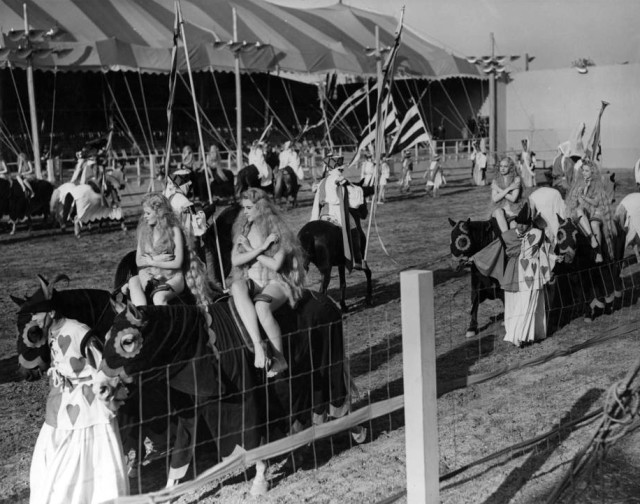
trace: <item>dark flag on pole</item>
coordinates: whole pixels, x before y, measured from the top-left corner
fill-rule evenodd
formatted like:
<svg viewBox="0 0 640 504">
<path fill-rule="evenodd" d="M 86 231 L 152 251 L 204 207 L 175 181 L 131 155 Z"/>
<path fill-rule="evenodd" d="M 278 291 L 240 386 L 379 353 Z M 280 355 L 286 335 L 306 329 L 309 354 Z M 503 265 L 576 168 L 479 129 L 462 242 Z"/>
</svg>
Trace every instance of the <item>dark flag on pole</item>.
<svg viewBox="0 0 640 504">
<path fill-rule="evenodd" d="M 587 146 L 586 153 L 586 157 L 594 161 L 599 161 L 601 154 L 601 145 L 600 141 L 601 131 L 601 120 L 604 110 L 609 103 L 605 101 L 601 101 L 601 108 L 594 129 L 591 134 Z"/>
</svg>

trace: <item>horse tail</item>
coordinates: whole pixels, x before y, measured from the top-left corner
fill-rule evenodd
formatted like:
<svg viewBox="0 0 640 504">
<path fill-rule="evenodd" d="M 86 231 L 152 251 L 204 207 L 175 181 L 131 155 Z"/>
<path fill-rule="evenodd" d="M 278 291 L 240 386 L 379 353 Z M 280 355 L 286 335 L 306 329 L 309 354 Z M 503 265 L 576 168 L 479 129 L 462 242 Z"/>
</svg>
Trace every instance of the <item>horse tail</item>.
<svg viewBox="0 0 640 504">
<path fill-rule="evenodd" d="M 59 210 L 62 206 L 61 195 L 59 188 L 55 188 L 52 193 L 49 205 L 50 212 L 54 215 L 57 215 Z"/>
</svg>

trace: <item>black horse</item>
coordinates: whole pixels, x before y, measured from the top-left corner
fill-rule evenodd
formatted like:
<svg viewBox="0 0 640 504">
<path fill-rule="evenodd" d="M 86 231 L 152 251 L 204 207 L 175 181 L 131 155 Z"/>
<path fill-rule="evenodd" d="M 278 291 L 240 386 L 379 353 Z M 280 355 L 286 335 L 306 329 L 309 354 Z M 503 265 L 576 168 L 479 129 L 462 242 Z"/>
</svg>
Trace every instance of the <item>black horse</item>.
<svg viewBox="0 0 640 504">
<path fill-rule="evenodd" d="M 239 199 L 244 191 L 250 188 L 259 188 L 270 194 L 274 194 L 274 185 L 273 178 L 268 186 L 261 186 L 261 182 L 258 169 L 255 165 L 251 164 L 251 165 L 246 166 L 239 171 L 236 178 L 235 189 L 236 198 Z"/>
<path fill-rule="evenodd" d="M 111 293 L 105 290 L 91 289 L 68 289 L 59 292 L 53 288 L 56 283 L 63 280 L 68 281 L 68 277 L 61 274 L 50 283 L 39 275 L 40 288 L 27 298 L 10 297 L 19 307 L 17 318 L 17 328 L 18 332 L 17 345 L 19 364 L 19 372 L 22 377 L 30 381 L 39 377 L 50 366 L 51 358 L 47 338 L 35 314 L 40 313 L 45 305 L 47 310 L 51 309 L 56 311 L 65 317 L 77 320 L 91 327 L 95 334 L 103 338 L 112 324 L 115 313 L 110 304 Z"/>
<path fill-rule="evenodd" d="M 466 334 L 467 338 L 478 334 L 478 311 L 480 303 L 486 300 L 499 299 L 504 302 L 504 293 L 498 281 L 480 273 L 474 263 L 469 261 L 470 257 L 484 248 L 497 238 L 495 226 L 491 220 L 481 221 L 474 221 L 470 219 L 456 222 L 449 218 L 449 222 L 452 227 L 450 247 L 452 255 L 460 261 L 459 266 L 470 266 L 471 272 L 471 299 L 470 322 Z"/>
<path fill-rule="evenodd" d="M 32 217 L 42 215 L 46 224 L 49 219 L 50 213 L 50 203 L 54 188 L 50 182 L 40 179 L 34 179 L 29 181 L 33 191 L 33 195 L 27 195 L 20 184 L 16 181 L 8 181 L 3 178 L 0 183 L 0 219 L 3 214 L 8 214 L 10 223 L 12 227 L 11 234 L 15 233 L 18 222 L 26 219 L 29 232 L 32 228 Z"/>
<path fill-rule="evenodd" d="M 621 268 L 620 261 L 624 253 L 624 235 L 618 232 L 613 238 L 613 255 L 606 246 L 602 247 L 603 251 L 604 261 L 600 263 L 595 263 L 595 254 L 589 239 L 574 220 L 570 218 L 566 219 L 559 218 L 559 226 L 556 248 L 556 252 L 563 255 L 565 259 L 563 263 L 558 265 L 554 271 L 561 284 L 557 287 L 561 290 L 561 306 L 582 311 L 585 320 L 591 321 L 598 313 L 610 311 L 616 308 L 622 302 L 623 286 L 620 277 Z"/>
<path fill-rule="evenodd" d="M 315 220 L 304 225 L 297 235 L 306 255 L 304 267 L 308 270 L 310 262 L 315 264 L 323 277 L 321 291 L 326 294 L 330 281 L 331 271 L 334 266 L 338 267 L 341 295 L 340 305 L 344 313 L 348 311 L 346 304 L 346 280 L 345 275 L 346 261 L 344 254 L 342 228 L 330 222 L 321 220 Z M 360 224 L 361 219 L 365 219 L 369 215 L 365 199 L 373 193 L 374 188 L 363 187 L 364 203 L 357 209 L 349 208 L 350 218 L 354 220 L 355 226 L 351 231 L 352 235 L 358 235 L 362 252 L 366 249 L 366 236 Z M 361 270 L 365 273 L 367 285 L 365 301 L 367 305 L 372 306 L 372 276 L 371 271 L 367 263 L 363 261 Z"/>
<path fill-rule="evenodd" d="M 227 169 L 212 170 L 213 179 L 209 183 L 211 193 L 212 197 L 216 197 L 225 200 L 231 200 L 235 201 L 236 197 L 234 187 L 234 175 L 232 171 Z M 209 195 L 206 178 L 204 171 L 200 171 L 192 174 L 192 178 L 194 194 L 200 201 L 208 201 Z"/>
<path fill-rule="evenodd" d="M 336 305 L 328 298 L 317 293 L 307 292 L 295 309 L 285 306 L 275 313 L 283 332 L 283 344 L 290 369 L 267 382 L 264 373 L 253 367 L 252 344 L 242 327 L 232 302 L 220 302 L 204 306 L 178 306 L 146 307 L 120 306 L 112 328 L 103 345 L 103 360 L 100 368 L 108 378 L 103 386 L 114 391 L 119 387 L 111 381 L 117 377 L 127 380 L 135 377 L 142 388 L 158 382 L 168 386 L 173 415 L 178 417 L 178 425 L 171 455 L 169 480 L 178 480 L 185 476 L 192 456 L 199 429 L 206 424 L 218 446 L 218 460 L 230 453 L 237 444 L 247 449 L 258 447 L 262 436 L 272 440 L 310 425 L 325 415 L 340 416 L 348 412 L 348 389 L 345 379 L 343 335 L 341 314 Z M 253 490 L 260 487 L 265 491 L 264 464 L 258 464 Z"/>
<path fill-rule="evenodd" d="M 287 166 L 274 172 L 274 200 L 279 204 L 281 198 L 285 198 L 289 203 L 292 209 L 297 206 L 297 197 L 300 187 L 299 181 L 297 176 L 291 167 Z"/>
</svg>

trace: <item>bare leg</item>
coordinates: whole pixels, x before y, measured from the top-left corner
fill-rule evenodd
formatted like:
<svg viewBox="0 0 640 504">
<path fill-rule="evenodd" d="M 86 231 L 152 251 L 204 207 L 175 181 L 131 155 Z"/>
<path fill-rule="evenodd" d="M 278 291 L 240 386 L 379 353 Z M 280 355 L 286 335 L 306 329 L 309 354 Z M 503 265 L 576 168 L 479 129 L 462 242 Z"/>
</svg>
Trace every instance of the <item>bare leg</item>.
<svg viewBox="0 0 640 504">
<path fill-rule="evenodd" d="M 283 290 L 277 283 L 271 283 L 265 287 L 262 293 L 272 298 L 272 302 L 257 301 L 255 305 L 255 310 L 259 320 L 269 339 L 275 350 L 275 359 L 269 370 L 268 376 L 272 377 L 288 368 L 283 352 L 282 336 L 280 327 L 273 314 L 287 299 Z"/>
<path fill-rule="evenodd" d="M 231 284 L 230 291 L 241 319 L 245 326 L 253 343 L 255 356 L 254 366 L 258 368 L 264 368 L 266 364 L 266 356 L 262 344 L 262 340 L 260 334 L 258 319 L 254 305 L 249 296 L 248 288 L 245 281 L 236 281 Z"/>
<path fill-rule="evenodd" d="M 181 274 L 176 274 L 171 278 L 166 281 L 167 285 L 171 286 L 172 290 L 165 290 L 156 292 L 153 296 L 153 301 L 154 305 L 158 306 L 163 305 L 167 305 L 169 301 L 175 298 L 184 291 L 184 276 Z"/>
<path fill-rule="evenodd" d="M 603 262 L 602 247 L 604 242 L 600 222 L 596 221 L 590 221 L 590 226 L 594 236 L 599 246 L 597 251 L 595 261 L 597 263 Z"/>
<path fill-rule="evenodd" d="M 146 306 L 147 302 L 141 282 L 139 276 L 136 275 L 130 278 L 128 283 L 129 289 L 129 296 L 132 303 L 136 306 Z"/>
<path fill-rule="evenodd" d="M 498 207 L 492 214 L 493 218 L 494 217 L 501 232 L 506 232 L 509 228 L 504 210 Z"/>
</svg>

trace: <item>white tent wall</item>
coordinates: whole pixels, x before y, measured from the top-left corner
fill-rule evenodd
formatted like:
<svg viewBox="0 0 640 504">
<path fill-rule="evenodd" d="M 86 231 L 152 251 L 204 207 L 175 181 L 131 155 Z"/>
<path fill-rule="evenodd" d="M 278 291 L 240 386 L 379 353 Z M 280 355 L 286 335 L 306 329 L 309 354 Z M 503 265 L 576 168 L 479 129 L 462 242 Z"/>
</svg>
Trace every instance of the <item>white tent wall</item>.
<svg viewBox="0 0 640 504">
<path fill-rule="evenodd" d="M 512 74 L 512 81 L 507 86 L 506 131 L 507 150 L 521 151 L 521 140 L 528 137 L 538 158 L 550 162 L 556 154 L 558 145 L 574 136 L 580 122 L 586 122 L 585 144 L 594 126 L 603 100 L 610 103 L 602 117 L 601 129 L 602 161 L 604 168 L 631 168 L 640 156 L 640 64 L 618 65 L 589 67 L 587 74 L 580 74 L 574 69 L 531 71 Z"/>
</svg>

